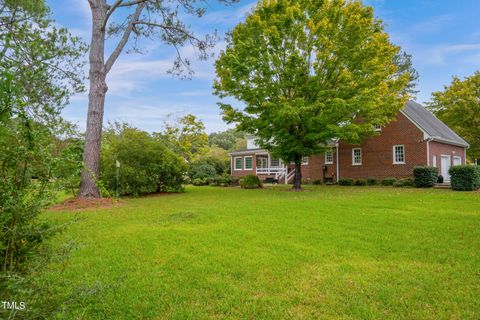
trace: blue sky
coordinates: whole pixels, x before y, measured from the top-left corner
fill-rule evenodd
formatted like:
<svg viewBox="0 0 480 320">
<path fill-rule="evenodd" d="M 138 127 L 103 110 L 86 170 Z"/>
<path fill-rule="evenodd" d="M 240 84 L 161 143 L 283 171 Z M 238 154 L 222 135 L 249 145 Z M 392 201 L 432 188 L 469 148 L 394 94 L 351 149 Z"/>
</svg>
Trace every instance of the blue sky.
<svg viewBox="0 0 480 320">
<path fill-rule="evenodd" d="M 212 82 L 215 76 L 213 65 L 214 59 L 205 62 L 196 60 L 194 51 L 189 47 L 182 49 L 182 55 L 192 58 L 192 65 L 196 73 L 191 80 L 181 80 L 168 75 L 166 71 L 171 67 L 174 55 L 173 49 L 166 47 L 160 42 L 146 41 L 142 43 L 144 50 L 143 54 L 122 54 L 108 77 L 109 90 L 107 94 L 104 123 L 115 120 L 124 121 L 149 132 L 161 131 L 165 122 L 187 113 L 196 114 L 205 124 L 208 132 L 223 130 L 228 127 L 222 120 L 217 106 L 218 98 L 212 95 Z M 399 45 L 407 52 L 413 55 L 414 66 L 420 74 L 417 101 L 422 103 L 430 100 L 431 92 L 440 90 L 451 81 L 452 76 L 465 77 L 480 69 L 480 1 L 475 0 L 364 0 L 365 3 L 374 7 L 376 15 L 385 22 L 387 31 L 395 44 Z M 200 20 L 188 17 L 188 22 L 194 31 L 201 35 L 216 29 L 221 37 L 237 23 L 242 20 L 257 1 L 241 0 L 238 4 L 230 6 L 219 5 L 215 0 L 209 0 L 208 5 L 209 12 Z M 69 28 L 72 33 L 81 37 L 88 43 L 90 28 L 90 14 L 87 0 L 47 0 L 57 24 Z M 87 108 L 87 93 L 74 96 L 63 112 L 66 119 L 78 124 L 84 130 Z M 221 39 L 214 51 L 217 55 L 223 49 L 225 44 Z M 107 50 L 111 50 L 114 44 L 113 39 L 107 43 Z"/>
</svg>

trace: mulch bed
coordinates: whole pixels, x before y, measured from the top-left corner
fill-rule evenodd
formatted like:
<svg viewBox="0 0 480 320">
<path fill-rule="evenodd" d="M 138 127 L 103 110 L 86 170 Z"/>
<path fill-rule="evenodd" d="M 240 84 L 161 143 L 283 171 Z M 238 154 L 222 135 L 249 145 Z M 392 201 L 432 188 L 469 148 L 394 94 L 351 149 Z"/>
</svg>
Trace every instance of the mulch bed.
<svg viewBox="0 0 480 320">
<path fill-rule="evenodd" d="M 77 197 L 75 198 L 71 198 L 64 201 L 63 203 L 54 205 L 49 208 L 50 211 L 73 211 L 91 209 L 107 208 L 118 207 L 123 203 L 118 199 L 106 198 L 102 198 L 98 199 L 94 198 L 81 198 Z"/>
</svg>

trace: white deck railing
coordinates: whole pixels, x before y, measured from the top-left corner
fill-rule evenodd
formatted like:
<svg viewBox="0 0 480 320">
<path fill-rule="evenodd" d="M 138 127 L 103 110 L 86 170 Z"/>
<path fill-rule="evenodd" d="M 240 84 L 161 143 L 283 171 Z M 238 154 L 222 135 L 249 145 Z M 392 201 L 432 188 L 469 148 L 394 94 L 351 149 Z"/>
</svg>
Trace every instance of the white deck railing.
<svg viewBox="0 0 480 320">
<path fill-rule="evenodd" d="M 256 170 L 256 174 L 273 175 L 285 173 L 287 169 L 284 167 L 268 167 L 264 168 L 260 167 L 257 167 Z"/>
</svg>

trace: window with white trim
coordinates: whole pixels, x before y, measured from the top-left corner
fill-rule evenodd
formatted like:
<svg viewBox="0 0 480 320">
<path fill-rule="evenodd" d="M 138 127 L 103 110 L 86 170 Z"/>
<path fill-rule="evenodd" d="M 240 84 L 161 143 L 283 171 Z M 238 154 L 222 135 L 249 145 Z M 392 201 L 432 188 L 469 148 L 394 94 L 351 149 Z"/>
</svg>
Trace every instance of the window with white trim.
<svg viewBox="0 0 480 320">
<path fill-rule="evenodd" d="M 381 125 L 377 124 L 374 124 L 373 126 L 373 130 L 376 131 L 381 131 L 382 129 Z"/>
<path fill-rule="evenodd" d="M 241 170 L 242 170 L 242 157 L 234 157 L 234 170 L 238 171 Z"/>
<path fill-rule="evenodd" d="M 437 167 L 437 158 L 435 154 L 433 157 L 433 158 L 432 162 L 434 163 L 432 163 L 433 167 Z"/>
<path fill-rule="evenodd" d="M 396 164 L 405 164 L 405 150 L 404 145 L 394 145 L 393 148 L 393 163 Z"/>
<path fill-rule="evenodd" d="M 362 155 L 361 148 L 356 148 L 352 149 L 352 165 L 362 165 Z"/>
<path fill-rule="evenodd" d="M 253 166 L 253 160 L 252 156 L 247 156 L 245 157 L 244 158 L 244 170 L 252 170 Z"/>
<path fill-rule="evenodd" d="M 325 154 L 325 164 L 333 164 L 333 151 L 326 151 Z"/>
<path fill-rule="evenodd" d="M 302 157 L 302 165 L 308 165 L 309 161 L 309 157 Z"/>
<path fill-rule="evenodd" d="M 278 159 L 271 158 L 270 161 L 270 166 L 273 167 L 279 167 L 280 165 L 280 160 Z"/>
<path fill-rule="evenodd" d="M 453 159 L 453 165 L 462 165 L 462 157 L 460 156 L 454 156 Z"/>
</svg>

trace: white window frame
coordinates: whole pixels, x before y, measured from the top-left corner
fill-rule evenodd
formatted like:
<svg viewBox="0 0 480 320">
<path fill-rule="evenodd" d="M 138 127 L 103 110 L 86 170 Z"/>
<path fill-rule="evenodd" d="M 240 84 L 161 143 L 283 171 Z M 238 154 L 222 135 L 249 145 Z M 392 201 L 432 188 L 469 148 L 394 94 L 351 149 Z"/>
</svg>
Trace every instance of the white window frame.
<svg viewBox="0 0 480 320">
<path fill-rule="evenodd" d="M 333 151 L 326 151 L 325 154 L 325 164 L 333 164 Z M 331 155 L 331 160 L 328 160 L 328 155 Z"/>
<path fill-rule="evenodd" d="M 245 156 L 243 160 L 244 171 L 249 171 L 253 170 L 253 156 Z M 249 157 L 251 160 L 251 167 L 249 168 L 247 168 L 246 160 L 248 159 Z"/>
<path fill-rule="evenodd" d="M 352 165 L 357 166 L 358 166 L 362 165 L 363 161 L 362 156 L 362 148 L 353 148 L 352 151 Z M 360 160 L 360 162 L 355 162 L 355 151 L 358 150 L 359 150 L 360 154 L 359 158 Z"/>
<path fill-rule="evenodd" d="M 302 163 L 300 164 L 304 165 L 308 165 L 309 163 L 309 158 L 308 156 L 306 157 L 302 157 Z"/>
<path fill-rule="evenodd" d="M 233 162 L 234 171 L 242 171 L 243 169 L 243 167 L 239 168 L 237 168 L 237 164 L 236 159 L 240 159 L 241 160 L 240 162 L 241 166 L 243 162 L 242 161 L 242 157 L 240 156 L 236 156 L 238 157 L 234 157 Z"/>
<path fill-rule="evenodd" d="M 433 164 L 432 162 L 433 167 L 438 167 L 437 162 L 437 156 L 435 155 L 433 155 L 432 160 Z"/>
<path fill-rule="evenodd" d="M 405 163 L 406 158 L 405 147 L 404 145 L 394 145 L 392 149 L 393 155 L 393 164 L 405 164 L 406 162 Z M 402 147 L 403 153 L 403 161 L 397 161 L 396 152 L 396 148 L 398 147 Z"/>
<path fill-rule="evenodd" d="M 453 163 L 454 167 L 456 165 L 462 165 L 462 157 L 460 156 L 453 156 Z M 458 159 L 460 160 L 460 164 L 455 164 L 455 160 Z"/>
<path fill-rule="evenodd" d="M 381 125 L 377 124 L 374 124 L 373 126 L 373 130 L 378 132 L 381 131 L 382 131 L 382 129 Z"/>
<path fill-rule="evenodd" d="M 270 158 L 270 161 L 269 166 L 275 168 L 279 167 L 281 166 L 281 162 L 280 159 Z M 278 161 L 278 165 L 274 165 L 273 162 L 274 161 Z"/>
</svg>

